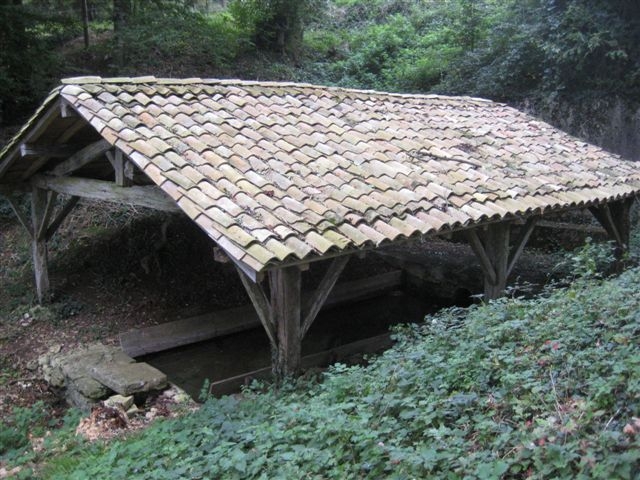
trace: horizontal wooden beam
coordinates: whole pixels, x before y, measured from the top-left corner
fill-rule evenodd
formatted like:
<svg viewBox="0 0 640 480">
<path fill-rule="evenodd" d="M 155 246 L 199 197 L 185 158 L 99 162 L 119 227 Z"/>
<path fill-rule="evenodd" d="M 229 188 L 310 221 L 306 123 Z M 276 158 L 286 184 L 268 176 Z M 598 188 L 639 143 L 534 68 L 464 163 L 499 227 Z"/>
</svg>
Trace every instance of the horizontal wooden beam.
<svg viewBox="0 0 640 480">
<path fill-rule="evenodd" d="M 50 158 L 66 158 L 78 151 L 78 145 L 62 144 L 45 144 L 23 143 L 20 146 L 20 152 L 21 156 L 25 157 L 44 156 Z"/>
<path fill-rule="evenodd" d="M 34 186 L 77 197 L 86 198 L 149 208 L 162 211 L 173 212 L 181 211 L 175 202 L 157 187 L 151 186 L 118 187 L 112 182 L 74 177 L 55 177 L 44 175 L 37 175 L 32 178 L 31 182 Z"/>
<path fill-rule="evenodd" d="M 259 327 L 261 323 L 252 304 L 165 323 L 145 328 L 133 330 L 119 334 L 121 347 L 129 355 L 134 357 L 166 350 Z M 358 280 L 336 284 L 323 306 L 322 310 L 369 299 L 402 287 L 402 271 L 394 271 Z M 309 302 L 311 294 L 303 294 L 303 301 Z"/>
<path fill-rule="evenodd" d="M 102 139 L 83 148 L 61 163 L 52 169 L 50 173 L 56 176 L 60 176 L 67 175 L 81 168 L 109 150 L 113 147 L 106 140 Z"/>
</svg>

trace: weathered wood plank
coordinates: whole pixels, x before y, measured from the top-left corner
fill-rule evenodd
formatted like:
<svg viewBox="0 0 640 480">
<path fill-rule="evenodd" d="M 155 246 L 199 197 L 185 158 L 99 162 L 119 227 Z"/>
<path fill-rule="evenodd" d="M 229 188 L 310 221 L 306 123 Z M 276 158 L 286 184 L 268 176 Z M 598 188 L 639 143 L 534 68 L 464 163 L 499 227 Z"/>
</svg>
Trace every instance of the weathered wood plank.
<svg viewBox="0 0 640 480">
<path fill-rule="evenodd" d="M 34 187 L 32 193 L 32 227 L 34 234 L 32 238 L 32 253 L 37 295 L 40 304 L 44 303 L 48 297 L 50 287 L 48 271 L 48 256 L 47 241 L 36 236 L 44 219 L 48 196 L 47 191 L 40 188 Z"/>
<path fill-rule="evenodd" d="M 300 364 L 302 369 L 306 369 L 321 366 L 325 366 L 333 362 L 342 360 L 356 354 L 371 354 L 380 352 L 390 347 L 394 343 L 391 339 L 391 335 L 389 333 L 361 340 L 333 348 L 333 349 L 320 352 L 302 357 Z M 232 394 L 238 392 L 242 386 L 247 385 L 253 380 L 268 380 L 272 378 L 272 369 L 269 366 L 232 377 L 210 383 L 210 393 L 215 396 L 220 396 Z"/>
<path fill-rule="evenodd" d="M 252 304 L 166 323 L 142 329 L 131 330 L 120 334 L 120 342 L 123 349 L 127 354 L 134 357 L 178 347 L 242 331 L 260 327 L 261 322 Z M 337 283 L 323 305 L 322 310 L 333 308 L 345 304 L 372 298 L 396 289 L 402 287 L 402 271 L 394 271 L 388 273 L 350 282 Z M 303 303 L 311 298 L 311 293 L 306 293 L 303 297 Z"/>
<path fill-rule="evenodd" d="M 277 349 L 273 367 L 275 378 L 280 379 L 296 376 L 300 371 L 301 348 L 301 337 L 300 333 L 301 323 L 301 273 L 298 267 L 287 267 L 269 272 L 271 303 L 272 312 L 277 334 Z"/>
<path fill-rule="evenodd" d="M 303 338 L 312 324 L 345 267 L 349 259 L 349 256 L 338 257 L 332 261 L 325 275 L 318 286 L 305 311 L 304 319 L 300 331 L 301 338 Z"/>
<path fill-rule="evenodd" d="M 83 148 L 61 163 L 51 170 L 50 174 L 57 176 L 67 175 L 81 168 L 89 163 L 113 147 L 106 140 L 102 139 Z"/>
<path fill-rule="evenodd" d="M 78 145 L 60 144 L 47 145 L 28 143 L 22 143 L 20 146 L 20 153 L 22 157 L 45 156 L 49 158 L 66 158 L 78 151 Z"/>
<path fill-rule="evenodd" d="M 71 212 L 80 200 L 80 197 L 75 196 L 70 198 L 60 210 L 54 219 L 47 228 L 46 233 L 46 240 L 49 240 L 55 233 L 58 229 L 62 223 Z"/>
<path fill-rule="evenodd" d="M 38 187 L 52 190 L 61 193 L 80 197 L 107 201 L 115 203 L 134 205 L 169 212 L 176 212 L 181 211 L 174 201 L 157 187 L 149 186 L 118 187 L 114 183 L 105 181 L 72 177 L 54 177 L 43 175 L 37 175 L 32 178 L 31 183 Z"/>
<path fill-rule="evenodd" d="M 117 186 L 128 187 L 133 184 L 133 170 L 131 167 L 131 163 L 126 159 L 121 150 L 116 148 L 114 152 L 107 152 L 108 158 L 114 169 L 114 180 Z"/>
<path fill-rule="evenodd" d="M 261 323 L 252 304 L 244 306 L 202 315 L 145 328 L 132 330 L 119 335 L 120 345 L 127 355 L 134 357 L 166 350 L 259 327 Z"/>
</svg>

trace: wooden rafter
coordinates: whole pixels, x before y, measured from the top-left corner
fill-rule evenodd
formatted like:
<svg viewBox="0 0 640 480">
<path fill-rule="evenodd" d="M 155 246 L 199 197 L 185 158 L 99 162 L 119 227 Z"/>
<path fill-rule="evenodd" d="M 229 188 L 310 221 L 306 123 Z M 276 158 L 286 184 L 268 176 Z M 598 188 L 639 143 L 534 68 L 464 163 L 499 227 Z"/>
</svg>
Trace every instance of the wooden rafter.
<svg viewBox="0 0 640 480">
<path fill-rule="evenodd" d="M 301 340 L 306 334 L 333 288 L 341 273 L 344 269 L 350 256 L 336 257 L 331 263 L 326 273 L 314 293 L 305 312 L 304 317 L 300 331 Z"/>
<path fill-rule="evenodd" d="M 150 208 L 162 211 L 173 212 L 180 211 L 176 203 L 157 187 L 153 186 L 135 186 L 126 188 L 118 187 L 114 183 L 105 181 L 73 177 L 55 177 L 44 175 L 37 175 L 32 178 L 31 183 L 38 187 L 74 196 Z"/>
<path fill-rule="evenodd" d="M 59 118 L 60 112 L 60 101 L 58 100 L 51 104 L 51 106 L 47 109 L 36 123 L 31 127 L 22 142 L 28 142 L 40 136 L 53 121 L 57 118 Z M 0 164 L 0 179 L 13 163 L 19 158 L 19 144 L 4 158 L 8 158 L 4 163 Z"/>
<path fill-rule="evenodd" d="M 55 167 L 50 173 L 56 176 L 60 176 L 67 175 L 81 168 L 109 150 L 111 146 L 106 140 L 102 139 L 83 148 Z"/>
</svg>

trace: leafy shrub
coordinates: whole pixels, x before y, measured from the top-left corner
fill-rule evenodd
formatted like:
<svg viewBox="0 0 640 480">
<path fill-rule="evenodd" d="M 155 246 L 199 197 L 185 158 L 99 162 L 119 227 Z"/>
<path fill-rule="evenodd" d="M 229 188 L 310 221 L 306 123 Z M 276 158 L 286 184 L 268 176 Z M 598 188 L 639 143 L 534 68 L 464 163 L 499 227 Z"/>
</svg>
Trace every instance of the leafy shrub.
<svg viewBox="0 0 640 480">
<path fill-rule="evenodd" d="M 206 16 L 177 5 L 171 4 L 162 8 L 155 8 L 152 2 L 147 7 L 138 11 L 129 18 L 126 28 L 119 35 L 125 50 L 124 55 L 125 69 L 133 71 L 137 74 L 153 72 L 159 75 L 179 76 L 204 75 L 213 67 L 218 68 L 225 66 L 244 48 L 243 38 L 241 34 L 234 26 L 228 14 L 220 13 Z M 113 56 L 119 55 L 116 51 L 119 47 L 117 42 L 109 45 Z"/>
<path fill-rule="evenodd" d="M 141 436 L 66 459 L 66 468 L 48 470 L 47 478 L 395 478 L 632 478 L 640 460 L 640 408 L 639 295 L 640 269 L 634 269 L 613 280 L 579 279 L 569 288 L 534 300 L 504 299 L 464 310 L 455 308 L 428 318 L 424 324 L 406 326 L 395 331 L 397 345 L 365 366 L 334 365 L 320 384 L 308 381 L 264 393 L 246 391 L 242 398 L 209 399 L 198 412 L 177 420 L 158 422 Z"/>
<path fill-rule="evenodd" d="M 80 417 L 80 411 L 73 409 L 69 410 L 62 419 L 51 417 L 50 408 L 42 402 L 38 402 L 29 408 L 21 407 L 14 408 L 9 418 L 5 419 L 0 427 L 0 463 L 4 465 L 10 465 L 9 471 L 13 466 L 22 466 L 17 478 L 32 479 L 38 477 L 31 467 L 64 452 L 75 452 L 83 446 L 83 441 L 75 436 L 75 430 Z"/>
</svg>

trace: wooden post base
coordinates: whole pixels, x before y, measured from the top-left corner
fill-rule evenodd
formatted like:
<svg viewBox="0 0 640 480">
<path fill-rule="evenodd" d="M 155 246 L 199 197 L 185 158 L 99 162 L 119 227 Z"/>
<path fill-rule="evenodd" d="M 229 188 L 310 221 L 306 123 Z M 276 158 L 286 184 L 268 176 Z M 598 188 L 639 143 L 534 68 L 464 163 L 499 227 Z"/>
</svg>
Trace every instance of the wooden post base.
<svg viewBox="0 0 640 480">
<path fill-rule="evenodd" d="M 298 375 L 301 367 L 301 344 L 304 336 L 312 324 L 346 264 L 349 257 L 345 256 L 333 260 L 315 292 L 303 306 L 301 284 L 301 270 L 299 266 L 290 266 L 269 271 L 269 298 L 265 293 L 261 284 L 253 282 L 240 266 L 236 265 L 237 270 L 270 340 L 273 354 L 273 368 L 274 378 L 278 381 Z"/>
<path fill-rule="evenodd" d="M 605 230 L 610 240 L 614 241 L 616 245 L 615 251 L 615 255 L 620 267 L 621 261 L 628 250 L 630 237 L 630 212 L 634 199 L 633 197 L 591 207 L 589 209 L 592 214 Z"/>
<path fill-rule="evenodd" d="M 522 252 L 537 222 L 537 218 L 529 218 L 523 226 L 519 235 L 514 244 L 513 251 L 510 247 L 510 224 L 505 222 L 488 225 L 481 238 L 476 229 L 470 230 L 466 233 L 471 247 L 479 259 L 484 273 L 484 299 L 489 300 L 501 297 L 505 292 L 507 280 Z"/>
</svg>

